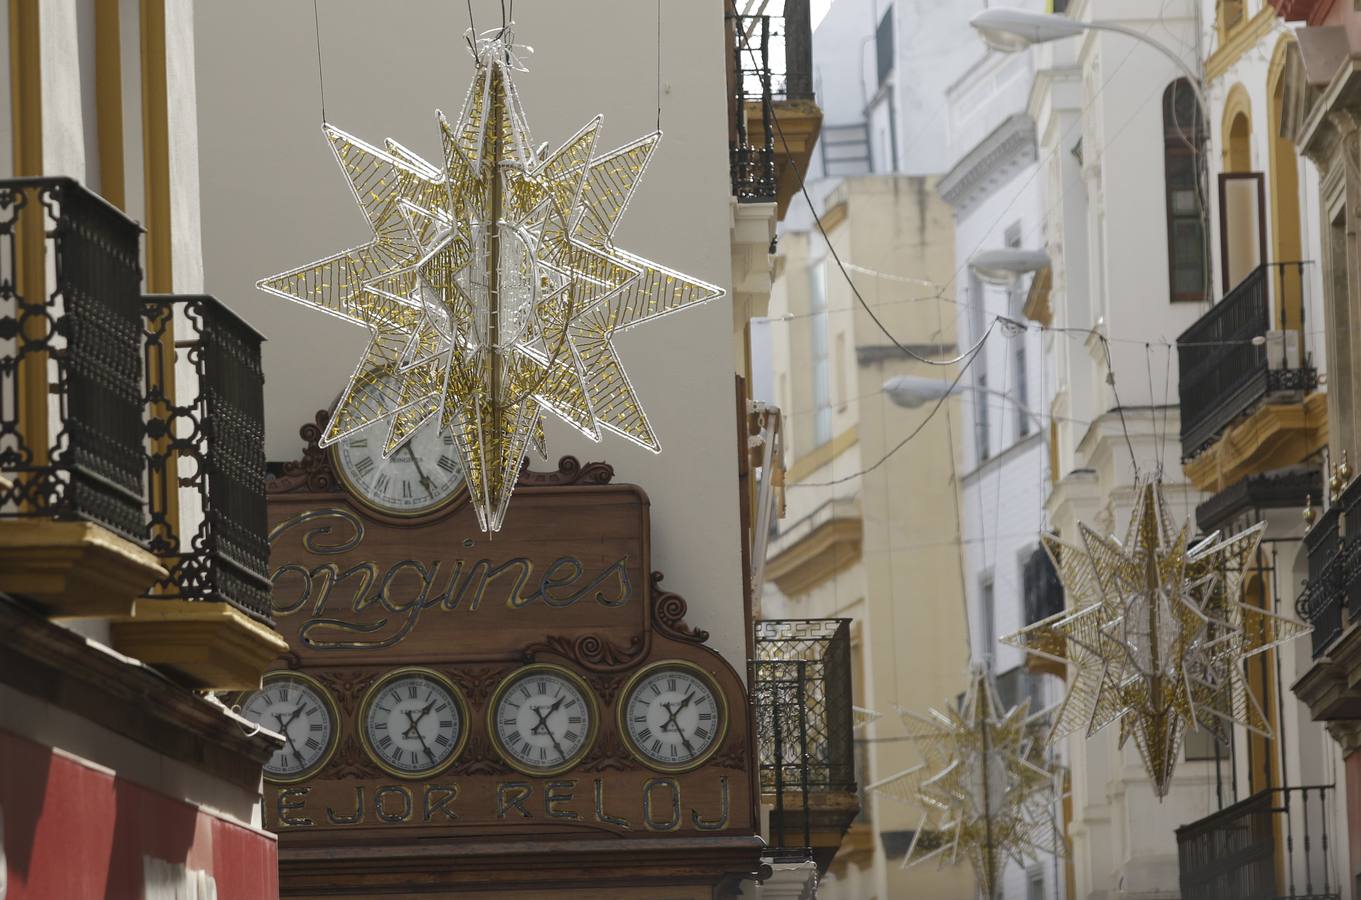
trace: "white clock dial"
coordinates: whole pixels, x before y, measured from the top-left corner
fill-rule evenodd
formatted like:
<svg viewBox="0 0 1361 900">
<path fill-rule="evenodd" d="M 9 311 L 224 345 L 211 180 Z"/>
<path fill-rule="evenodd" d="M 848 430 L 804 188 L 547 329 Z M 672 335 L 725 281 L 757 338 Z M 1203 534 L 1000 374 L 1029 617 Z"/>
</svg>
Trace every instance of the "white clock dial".
<svg viewBox="0 0 1361 900">
<path fill-rule="evenodd" d="M 419 777 L 434 774 L 452 762 L 462 748 L 467 735 L 465 706 L 456 688 L 438 673 L 423 669 L 402 669 L 385 676 L 370 689 L 361 707 L 362 733 L 367 750 L 375 761 L 385 770 L 403 777 Z"/>
<path fill-rule="evenodd" d="M 655 665 L 639 673 L 625 690 L 619 712 L 621 729 L 635 753 L 651 767 L 667 771 L 684 771 L 701 765 L 716 748 L 726 728 L 726 706 L 720 691 L 700 669 L 681 662 L 668 662 Z"/>
<path fill-rule="evenodd" d="M 266 674 L 261 689 L 243 697 L 240 707 L 241 716 L 285 737 L 285 744 L 264 764 L 264 772 L 270 780 L 288 782 L 301 780 L 313 774 L 325 764 L 336 744 L 337 718 L 334 707 L 324 690 L 312 679 L 293 672 Z"/>
<path fill-rule="evenodd" d="M 437 419 L 432 418 L 412 435 L 410 439 L 387 459 L 382 457 L 389 426 L 387 420 L 373 423 L 343 438 L 332 447 L 334 464 L 344 483 L 355 496 L 378 511 L 401 516 L 414 516 L 431 512 L 452 500 L 464 483 L 452 435 L 439 429 Z"/>
<path fill-rule="evenodd" d="M 584 756 L 593 741 L 596 727 L 595 709 L 586 685 L 574 674 L 557 666 L 540 665 L 527 668 L 508 678 L 496 692 L 489 712 L 491 731 L 498 750 L 511 766 L 526 773 L 537 775 L 555 774 L 571 768 Z"/>
</svg>

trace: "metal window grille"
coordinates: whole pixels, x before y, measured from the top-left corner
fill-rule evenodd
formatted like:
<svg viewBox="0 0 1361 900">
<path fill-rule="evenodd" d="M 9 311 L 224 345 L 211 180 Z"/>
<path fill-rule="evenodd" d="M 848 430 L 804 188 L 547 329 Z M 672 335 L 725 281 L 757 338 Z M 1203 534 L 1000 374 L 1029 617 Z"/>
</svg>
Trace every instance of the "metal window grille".
<svg viewBox="0 0 1361 900">
<path fill-rule="evenodd" d="M 1333 882 L 1329 854 L 1329 818 L 1333 812 L 1333 785 L 1267 789 L 1202 819 L 1177 829 L 1181 895 L 1186 900 L 1337 900 L 1340 896 L 1340 884 Z"/>
<path fill-rule="evenodd" d="M 775 792 L 777 779 L 788 785 L 807 785 L 809 790 L 854 792 L 855 787 L 849 618 L 757 621 L 753 681 L 757 720 L 762 792 Z"/>
<path fill-rule="evenodd" d="M 148 371 L 165 371 L 166 331 L 179 337 L 173 344 L 178 358 L 177 397 L 153 382 L 148 391 L 151 485 L 151 547 L 167 564 L 170 576 L 152 589 L 150 596 L 228 602 L 259 621 L 270 623 L 270 584 L 267 577 L 268 547 L 266 526 L 262 336 L 211 296 L 145 296 L 147 330 L 145 334 Z M 199 520 L 194 534 L 180 534 L 183 518 Z M 190 506 L 190 517 L 173 515 L 178 506 Z"/>
<path fill-rule="evenodd" d="M 1304 263 L 1269 263 L 1256 268 L 1178 338 L 1179 387 L 1183 459 L 1193 458 L 1214 442 L 1232 422 L 1255 409 L 1260 403 L 1283 394 L 1297 396 L 1316 389 L 1318 382 L 1305 337 L 1302 302 L 1298 329 L 1287 318 L 1286 296 L 1304 297 Z M 1279 338 L 1274 340 L 1273 325 L 1279 329 Z M 1270 312 L 1277 311 L 1275 324 Z"/>
<path fill-rule="evenodd" d="M 0 476 L 0 517 L 37 517 L 92 521 L 135 543 L 146 545 L 143 481 L 145 444 L 143 428 L 139 225 L 70 178 L 25 178 L 0 181 Z"/>
</svg>

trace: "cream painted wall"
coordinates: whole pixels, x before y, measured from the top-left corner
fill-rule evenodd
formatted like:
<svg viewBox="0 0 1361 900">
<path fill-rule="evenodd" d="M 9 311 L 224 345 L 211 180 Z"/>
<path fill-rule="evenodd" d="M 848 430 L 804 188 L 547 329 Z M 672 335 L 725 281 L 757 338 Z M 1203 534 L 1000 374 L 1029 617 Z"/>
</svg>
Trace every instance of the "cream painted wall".
<svg viewBox="0 0 1361 900">
<path fill-rule="evenodd" d="M 255 290 L 256 279 L 364 241 L 366 228 L 319 129 L 320 107 L 312 4 L 219 1 L 196 6 L 200 173 L 203 201 L 206 288 L 265 333 L 267 442 L 269 459 L 286 460 L 299 456 L 298 428 L 334 399 L 366 343 L 362 330 Z M 618 349 L 664 448 L 658 457 L 611 436 L 598 446 L 549 421 L 549 454 L 610 461 L 619 481 L 640 483 L 652 497 L 653 566 L 667 574 L 667 586 L 690 600 L 690 620 L 714 634 L 713 642 L 741 672 L 745 671 L 736 467 L 735 399 L 730 301 L 727 297 L 619 336 Z M 616 235 L 620 246 L 727 288 L 730 276 L 728 160 L 724 79 L 723 5 L 669 0 L 664 4 L 662 124 L 665 135 Z M 463 5 L 427 0 L 390 4 L 330 0 L 319 7 L 327 113 L 333 124 L 374 143 L 390 136 L 431 160 L 440 158 L 435 109 L 454 115 L 461 109 L 473 64 L 461 37 L 468 21 Z M 653 129 L 656 123 L 656 5 L 618 0 L 588 3 L 521 0 L 515 6 L 517 40 L 536 48 L 517 82 L 535 139 L 557 145 L 598 112 L 605 114 L 603 146 L 618 146 Z M 474 2 L 479 29 L 499 23 L 499 4 Z"/>
<path fill-rule="evenodd" d="M 864 525 L 861 560 L 803 593 L 784 597 L 770 581 L 761 602 L 763 617 L 853 617 L 858 701 L 886 716 L 857 735 L 867 740 L 869 768 L 860 774 L 865 783 L 893 775 L 920 761 L 909 743 L 892 739 L 903 734 L 894 711 L 899 707 L 920 711 L 947 703 L 964 688 L 968 662 L 958 541 L 957 496 L 951 453 L 959 442 L 959 401 L 951 400 L 913 439 L 872 473 L 856 475 L 878 461 L 928 417 L 929 407 L 908 410 L 895 406 L 882 391 L 883 381 L 900 374 L 950 379 L 954 369 L 929 366 L 898 354 L 882 358 L 889 340 L 859 307 L 816 231 L 785 231 L 779 244 L 779 276 L 772 293 L 772 357 L 778 402 L 785 408 L 793 438 L 790 466 L 812 453 L 811 319 L 807 318 L 809 271 L 821 259 L 826 267 L 829 346 L 832 352 L 833 434 L 855 429 L 857 440 L 829 462 L 787 487 L 788 509 L 767 555 L 772 558 L 795 541 L 803 522 L 835 502 L 853 505 Z M 846 203 L 846 218 L 828 231 L 831 242 L 846 264 L 944 284 L 950 276 L 954 258 L 952 214 L 935 193 L 934 180 L 900 176 L 868 176 L 828 182 L 827 207 Z M 901 856 L 886 857 L 883 840 L 875 839 L 873 853 L 834 863 L 818 892 L 828 900 L 907 897 L 948 900 L 970 896 L 973 880 L 968 867 L 938 869 L 930 864 L 901 871 Z M 905 302 L 920 289 L 853 270 L 858 289 L 895 337 L 907 344 L 942 343 L 947 356 L 955 341 L 953 308 L 947 303 Z M 903 831 L 918 827 L 920 811 L 871 794 L 867 799 L 874 832 Z M 849 398 L 841 409 L 836 389 L 836 335 L 844 335 L 851 349 L 845 362 Z M 820 483 L 849 476 L 848 480 L 828 487 Z"/>
</svg>

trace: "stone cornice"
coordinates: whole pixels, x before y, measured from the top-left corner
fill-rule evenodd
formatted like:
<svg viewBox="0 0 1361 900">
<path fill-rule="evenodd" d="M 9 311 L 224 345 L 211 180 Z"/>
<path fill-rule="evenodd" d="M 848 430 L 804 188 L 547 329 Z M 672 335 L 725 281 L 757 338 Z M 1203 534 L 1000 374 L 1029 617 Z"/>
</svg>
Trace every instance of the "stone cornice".
<svg viewBox="0 0 1361 900">
<path fill-rule="evenodd" d="M 938 183 L 937 190 L 945 201 L 958 209 L 967 208 L 985 197 L 998 185 L 992 183 L 995 175 L 1010 166 L 1024 165 L 1037 160 L 1035 124 L 1028 114 L 1017 113 L 1010 116 L 966 154 Z"/>
<path fill-rule="evenodd" d="M 0 682 L 87 720 L 164 755 L 246 790 L 258 787 L 262 764 L 279 744 L 278 736 L 266 731 L 249 732 L 245 723 L 143 664 L 98 645 L 12 600 L 0 596 Z"/>
</svg>

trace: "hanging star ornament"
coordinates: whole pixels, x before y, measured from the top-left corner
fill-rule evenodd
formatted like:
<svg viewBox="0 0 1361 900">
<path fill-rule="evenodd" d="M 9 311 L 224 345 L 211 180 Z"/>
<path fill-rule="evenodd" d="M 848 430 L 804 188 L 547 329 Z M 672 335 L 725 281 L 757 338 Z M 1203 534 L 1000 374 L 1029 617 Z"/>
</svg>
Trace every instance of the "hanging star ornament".
<svg viewBox="0 0 1361 900">
<path fill-rule="evenodd" d="M 391 139 L 380 149 L 326 123 L 322 129 L 373 233 L 372 241 L 263 280 L 259 288 L 367 328 L 370 342 L 336 404 L 320 442 L 324 447 L 377 422 L 386 424 L 385 455 L 390 456 L 430 421 L 451 436 L 482 530 L 499 531 L 528 446 L 543 449 L 542 414 L 551 413 L 596 442 L 609 431 L 655 452 L 661 448 L 612 343 L 617 332 L 722 295 L 723 290 L 615 247 L 616 228 L 661 136 L 659 131 L 598 156 L 599 115 L 552 153 L 533 143 L 512 75 L 526 49 L 512 43 L 507 29 L 496 29 L 476 41 L 476 72 L 461 115 L 454 124 L 437 114 L 444 159 L 433 165 Z"/>
<path fill-rule="evenodd" d="M 935 859 L 941 864 L 956 864 L 962 855 L 973 867 L 981 896 L 993 897 L 1008 858 L 1023 866 L 1043 856 L 1065 851 L 1053 812 L 1059 783 L 1059 769 L 1047 761 L 1041 733 L 1047 712 L 1030 713 L 1028 700 L 1002 713 L 993 677 L 982 667 L 975 667 L 962 703 L 922 715 L 900 710 L 909 738 L 918 748 L 924 763 L 866 786 L 886 797 L 924 810 L 903 864 L 905 868 Z"/>
<path fill-rule="evenodd" d="M 1120 724 L 1119 747 L 1133 737 L 1158 798 L 1166 795 L 1187 729 L 1201 727 L 1226 744 L 1235 723 L 1264 736 L 1271 735 L 1267 717 L 1244 681 L 1242 660 L 1309 632 L 1306 625 L 1241 602 L 1243 585 L 1265 528 L 1264 522 L 1222 540 L 1218 532 L 1192 545 L 1190 521 L 1178 529 L 1173 524 L 1159 482 L 1140 483 L 1125 542 L 1103 536 L 1080 524 L 1081 545 L 1067 544 L 1053 535 L 1041 536 L 1067 593 L 1069 608 L 1001 639 L 1004 643 L 1071 666 L 1070 687 L 1056 717 L 1050 739 L 1081 731 L 1089 737 L 1116 721 Z"/>
</svg>

